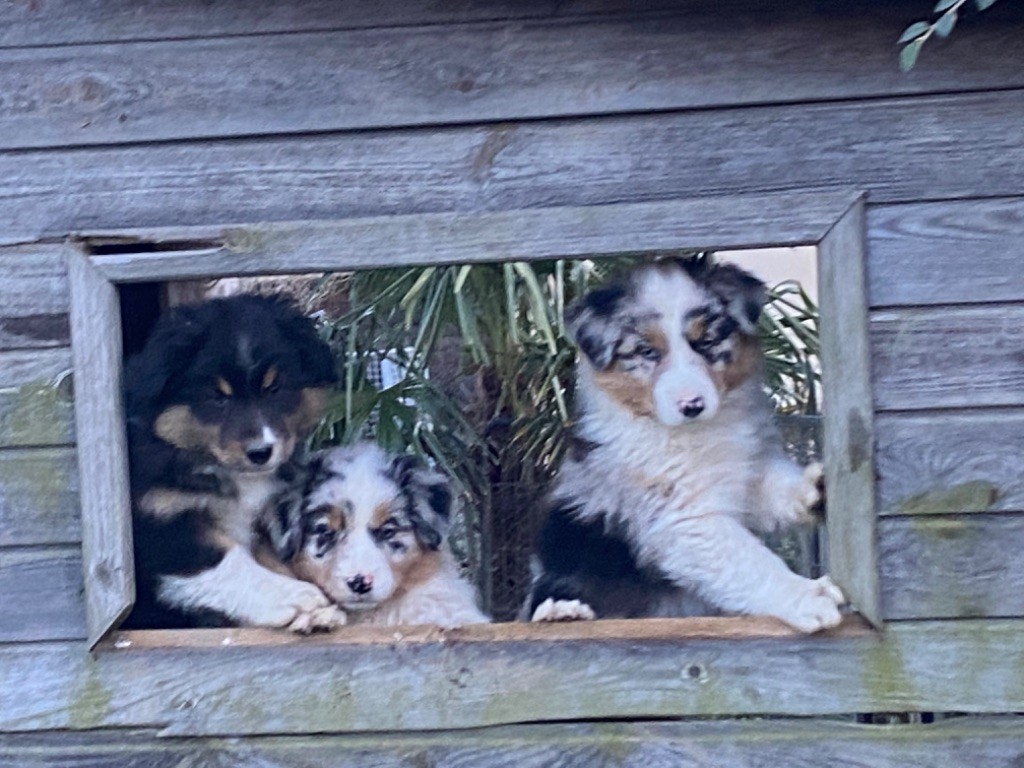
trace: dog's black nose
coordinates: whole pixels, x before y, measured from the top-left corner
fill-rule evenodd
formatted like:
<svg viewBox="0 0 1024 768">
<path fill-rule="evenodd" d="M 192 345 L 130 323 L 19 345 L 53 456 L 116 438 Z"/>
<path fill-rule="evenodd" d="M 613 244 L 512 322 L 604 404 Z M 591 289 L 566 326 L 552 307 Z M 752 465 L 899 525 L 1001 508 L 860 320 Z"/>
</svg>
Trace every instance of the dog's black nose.
<svg viewBox="0 0 1024 768">
<path fill-rule="evenodd" d="M 361 595 L 365 594 L 371 591 L 372 587 L 372 577 L 367 575 L 359 574 L 347 580 L 346 583 L 350 590 L 356 594 Z"/>
<path fill-rule="evenodd" d="M 680 409 L 684 417 L 689 418 L 694 418 L 704 411 L 705 407 L 705 402 L 703 397 L 696 397 L 680 404 Z"/>
<path fill-rule="evenodd" d="M 271 458 L 273 451 L 273 446 L 268 445 L 257 448 L 250 449 L 246 451 L 246 457 L 252 464 L 260 466 L 265 465 Z"/>
</svg>

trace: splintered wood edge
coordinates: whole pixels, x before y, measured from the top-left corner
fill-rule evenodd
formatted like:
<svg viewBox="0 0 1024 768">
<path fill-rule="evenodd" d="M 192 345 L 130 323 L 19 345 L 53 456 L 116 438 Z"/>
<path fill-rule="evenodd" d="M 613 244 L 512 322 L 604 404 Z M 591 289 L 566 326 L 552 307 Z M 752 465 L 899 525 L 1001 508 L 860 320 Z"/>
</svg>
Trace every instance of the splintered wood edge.
<svg viewBox="0 0 1024 768">
<path fill-rule="evenodd" d="M 139 630 L 116 632 L 95 649 L 100 653 L 118 653 L 149 650 L 282 646 L 387 646 L 437 643 L 448 644 L 497 644 L 513 642 L 651 642 L 668 643 L 696 640 L 804 639 L 808 636 L 771 617 L 701 617 L 676 619 L 605 620 L 591 622 L 527 623 L 504 623 L 473 625 L 456 629 L 448 629 L 427 625 L 403 626 L 361 626 L 341 627 L 331 632 L 301 636 L 282 630 L 258 628 L 200 629 L 188 630 Z M 869 623 L 856 614 L 849 614 L 837 628 L 814 634 L 814 638 L 842 638 L 872 636 L 876 634 Z"/>
</svg>

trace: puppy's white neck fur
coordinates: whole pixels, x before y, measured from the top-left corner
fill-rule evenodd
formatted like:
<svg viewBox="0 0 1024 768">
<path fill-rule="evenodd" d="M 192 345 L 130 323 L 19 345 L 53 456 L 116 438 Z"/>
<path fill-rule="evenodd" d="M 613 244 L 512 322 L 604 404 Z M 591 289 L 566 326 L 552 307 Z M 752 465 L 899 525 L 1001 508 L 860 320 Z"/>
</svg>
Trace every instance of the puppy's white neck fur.
<svg viewBox="0 0 1024 768">
<path fill-rule="evenodd" d="M 247 547 L 251 545 L 254 532 L 254 524 L 256 519 L 269 502 L 272 496 L 279 490 L 281 483 L 272 472 L 258 474 L 240 474 L 235 477 L 238 495 L 232 502 L 224 505 L 218 516 L 224 528 L 225 533 L 233 540 L 239 544 Z"/>
</svg>

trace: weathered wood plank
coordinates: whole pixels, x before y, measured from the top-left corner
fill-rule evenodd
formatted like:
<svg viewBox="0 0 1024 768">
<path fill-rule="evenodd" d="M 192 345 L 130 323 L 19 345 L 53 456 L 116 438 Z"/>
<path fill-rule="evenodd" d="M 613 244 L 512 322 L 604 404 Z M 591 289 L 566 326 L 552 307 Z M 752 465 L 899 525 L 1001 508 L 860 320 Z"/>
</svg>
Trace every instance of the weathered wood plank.
<svg viewBox="0 0 1024 768">
<path fill-rule="evenodd" d="M 0 212 L 1 237 L 26 241 L 41 234 L 132 227 L 199 225 L 444 211 L 494 210 L 828 188 L 867 190 L 873 202 L 1019 194 L 1024 187 L 1024 149 L 1016 128 L 1024 122 L 1024 90 L 972 95 L 923 97 L 860 103 L 779 106 L 424 130 L 411 130 L 24 153 L 0 156 L 0 178 L 6 179 L 5 204 Z"/>
<path fill-rule="evenodd" d="M 79 506 L 78 473 L 74 448 L 0 450 L 0 546 L 32 544 L 58 544 L 79 542 L 81 538 Z"/>
<path fill-rule="evenodd" d="M 947 618 L 965 618 L 985 616 L 1024 616 L 1024 559 L 1019 556 L 1024 547 L 1024 515 L 974 513 L 966 515 L 882 518 L 879 523 L 879 562 L 883 611 L 886 619 Z"/>
<path fill-rule="evenodd" d="M 71 371 L 71 351 L 69 347 L 40 350 L 16 350 L 0 351 L 0 387 L 15 387 L 39 382 L 63 380 Z"/>
<path fill-rule="evenodd" d="M 875 567 L 874 443 L 866 285 L 865 211 L 863 199 L 857 200 L 818 244 L 819 303 L 821 308 L 821 352 L 823 400 L 828 404 L 823 415 L 825 478 L 829 492 L 830 523 L 827 530 L 830 571 L 856 610 L 877 626 L 880 622 L 878 573 Z"/>
<path fill-rule="evenodd" d="M 681 199 L 660 202 L 545 208 L 478 214 L 441 213 L 344 219 L 338 221 L 136 230 L 88 234 L 85 245 L 97 251 L 89 260 L 108 280 L 123 282 L 371 268 L 397 264 L 411 265 L 594 256 L 679 249 L 710 250 L 745 247 L 760 243 L 812 243 L 820 240 L 858 197 L 850 191 L 818 191 L 756 196 Z M 100 252 L 109 241 L 125 252 L 109 254 Z M 177 251 L 176 242 L 190 247 Z"/>
<path fill-rule="evenodd" d="M 872 306 L 922 305 L 1024 301 L 1024 237 L 1024 197 L 994 200 L 971 200 L 870 207 L 868 217 L 871 258 L 869 273 L 869 300 Z"/>
<path fill-rule="evenodd" d="M 23 641 L 46 639 L 79 639 L 85 637 L 85 616 L 82 595 L 82 576 L 80 550 L 76 547 L 58 547 L 41 549 L 0 549 L 0 605 L 4 606 L 0 614 L 0 642 Z"/>
<path fill-rule="evenodd" d="M 793 720 L 787 721 L 592 723 L 509 726 L 428 734 L 385 734 L 272 738 L 260 737 L 237 741 L 202 739 L 155 739 L 150 732 L 115 732 L 0 735 L 0 768 L 39 768 L 58 765 L 69 768 L 240 768 L 254 766 L 317 766 L 321 768 L 404 768 L 420 765 L 436 768 L 670 768 L 706 768 L 711 765 L 745 768 L 784 766 L 791 768 L 893 768 L 928 768 L 943 764 L 981 768 L 1017 768 L 1024 745 L 1024 722 L 1019 716 L 951 719 L 927 725 L 859 725 L 847 722 Z"/>
<path fill-rule="evenodd" d="M 672 642 L 664 640 L 535 640 L 512 642 L 447 640 L 408 642 L 394 638 L 386 645 L 347 645 L 319 637 L 281 646 L 228 647 L 219 642 L 199 649 L 111 650 L 90 658 L 80 642 L 0 647 L 0 731 L 113 727 L 161 728 L 167 735 L 340 732 L 454 728 L 551 719 L 674 717 L 686 715 L 764 713 L 818 715 L 856 711 L 1018 711 L 1024 707 L 1022 621 L 896 622 L 880 637 L 868 632 L 851 635 Z"/>
<path fill-rule="evenodd" d="M 938 408 L 968 408 L 986 406 L 1024 406 L 1024 304 L 1007 304 L 984 307 L 939 307 L 923 309 L 877 310 L 871 313 L 872 365 L 875 407 L 882 410 Z"/>
<path fill-rule="evenodd" d="M 69 336 L 67 314 L 68 299 L 67 276 L 59 244 L 0 249 L 0 348 L 35 348 L 67 344 Z M 7 238 L 0 236 L 0 241 Z"/>
<path fill-rule="evenodd" d="M 906 22 L 906 12 L 881 4 L 856 18 L 819 13 L 807 2 L 800 8 L 759 7 L 738 15 L 707 7 L 665 15 L 568 24 L 563 21 L 333 32 L 261 36 L 257 45 L 248 37 L 83 46 L 74 48 L 75 73 L 69 77 L 67 48 L 0 49 L 0 103 L 15 102 L 16 109 L 0 109 L 0 149 L 77 145 L 478 122 L 833 99 L 1024 86 L 1024 12 L 1012 23 L 970 25 L 951 39 L 940 56 L 925 57 L 911 78 L 894 66 L 892 32 Z M 715 72 L 714 87 L 709 87 L 709 71 Z M 856 66 L 850 66 L 851 51 L 856 51 Z"/>
<path fill-rule="evenodd" d="M 877 451 L 876 456 L 878 508 L 881 514 L 900 512 L 909 500 L 922 494 L 947 490 L 964 483 L 979 482 L 989 483 L 997 489 L 997 498 L 989 508 L 993 511 L 1024 511 L 1024 410 L 1000 410 L 973 412 L 944 412 L 920 415 L 900 414 L 879 414 L 876 418 Z M 931 509 L 932 513 L 967 511 L 942 506 Z"/>
<path fill-rule="evenodd" d="M 76 373 L 75 408 L 79 476 L 90 479 L 81 485 L 82 564 L 85 576 L 85 605 L 90 647 L 121 621 L 131 608 L 135 597 L 131 515 L 125 421 L 121 392 L 122 345 L 119 302 L 116 286 L 106 281 L 93 267 L 83 253 L 69 245 L 66 252 L 71 290 L 70 314 L 73 339 L 73 362 Z"/>
<path fill-rule="evenodd" d="M 73 405 L 70 349 L 65 348 L 0 352 L 0 448 L 32 446 L 61 445 L 74 442 Z"/>
<path fill-rule="evenodd" d="M 78 44 L 91 42 L 215 37 L 234 35 L 263 35 L 268 33 L 347 29 L 607 14 L 654 10 L 676 6 L 676 0 L 471 0 L 464 2 L 410 2 L 406 0 L 378 0 L 370 4 L 357 0 L 293 0 L 285 4 L 271 0 L 250 0 L 243 5 L 213 3 L 202 0 L 183 0 L 170 4 L 154 0 L 139 0 L 130 4 L 97 0 L 49 0 L 11 4 L 0 19 L 0 47 Z"/>
</svg>

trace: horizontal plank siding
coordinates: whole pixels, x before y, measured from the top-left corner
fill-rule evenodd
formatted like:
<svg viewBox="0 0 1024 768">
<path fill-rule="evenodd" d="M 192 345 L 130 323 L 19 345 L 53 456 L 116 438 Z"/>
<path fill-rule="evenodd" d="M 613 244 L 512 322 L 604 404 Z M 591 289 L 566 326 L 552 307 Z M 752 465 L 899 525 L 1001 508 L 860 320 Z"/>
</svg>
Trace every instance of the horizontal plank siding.
<svg viewBox="0 0 1024 768">
<path fill-rule="evenodd" d="M 1024 303 L 983 307 L 937 307 L 924 309 L 876 310 L 871 313 L 872 360 L 875 407 L 880 410 L 911 410 L 931 408 L 964 408 L 1024 405 Z"/>
<path fill-rule="evenodd" d="M 0 51 L 0 100 L 18 103 L 19 109 L 0 110 L 0 149 L 465 123 L 864 97 L 999 87 L 1024 87 L 1024 13 L 1015 24 L 979 25 L 953 37 L 941 56 L 926 58 L 913 78 L 893 67 L 892 32 L 906 19 L 905 12 L 882 11 L 849 24 L 806 5 L 795 13 L 766 8 L 735 15 L 709 9 L 601 22 L 546 22 L 331 32 L 312 34 L 99 45 L 76 48 L 72 54 L 60 47 Z M 858 51 L 858 67 L 851 68 L 844 53 Z M 75 62 L 75 74 L 68 77 L 69 55 Z M 833 33 L 843 23 L 844 35 Z"/>
<path fill-rule="evenodd" d="M 34 348 L 67 345 L 69 337 L 67 311 L 69 299 L 66 267 L 58 245 L 40 245 L 0 250 L 0 350 L 7 348 Z M 5 234 L 0 234 L 0 242 L 5 238 Z M 22 174 L 29 169 L 22 168 Z"/>
<path fill-rule="evenodd" d="M 205 0 L 181 0 L 169 5 L 159 0 L 139 0 L 128 5 L 104 0 L 48 0 L 12 4 L 0 18 L 0 47 L 39 46 L 124 40 L 141 40 L 261 35 L 270 33 L 473 22 L 490 20 L 539 18 L 658 10 L 676 5 L 678 0 L 471 0 L 467 2 L 409 2 L 405 0 L 377 0 L 371 4 L 358 0 L 291 0 L 288 4 L 269 0 L 248 0 L 243 6 L 230 3 L 212 5 Z"/>
<path fill-rule="evenodd" d="M 71 351 L 68 347 L 39 350 L 0 350 L 0 387 L 7 388 L 38 384 L 45 382 L 63 382 L 71 370 Z M 0 281 L 5 280 L 4 276 L 0 274 Z"/>
<path fill-rule="evenodd" d="M 79 547 L 53 547 L 55 548 L 0 549 L 0 605 L 4 606 L 0 614 L 0 642 L 86 638 L 85 615 L 83 594 L 81 553 Z"/>
<path fill-rule="evenodd" d="M 924 305 L 1024 301 L 1024 236 L 1024 197 L 995 200 L 969 200 L 870 207 L 867 215 L 871 254 L 869 269 L 869 303 L 874 306 Z"/>
<path fill-rule="evenodd" d="M 214 632 L 205 647 L 104 651 L 91 659 L 80 642 L 0 647 L 0 731 L 114 727 L 160 728 L 165 735 L 346 732 L 454 728 L 558 718 L 571 719 L 659 717 L 704 714 L 768 713 L 802 715 L 840 714 L 855 711 L 1019 711 L 1024 705 L 1022 622 L 986 621 L 895 623 L 886 629 L 884 641 L 870 632 L 841 636 L 666 640 L 584 638 L 595 626 L 530 628 L 536 634 L 575 632 L 575 640 L 491 640 L 428 639 L 410 643 L 389 630 L 381 644 L 339 644 L 335 638 L 308 638 L 281 645 L 231 646 L 232 633 Z"/>
<path fill-rule="evenodd" d="M 413 765 L 446 768 L 702 768 L 713 764 L 735 768 L 760 768 L 764 766 L 858 768 L 923 767 L 944 764 L 982 768 L 1018 768 L 1024 747 L 1024 720 L 1010 716 L 1002 718 L 960 718 L 927 725 L 862 725 L 832 721 L 711 722 L 689 723 L 593 723 L 494 727 L 467 732 L 264 738 L 242 740 L 186 739 L 155 739 L 150 732 L 115 732 L 0 735 L 0 768 L 42 768 L 56 765 L 93 768 L 197 768 L 214 764 L 220 768 L 249 768 L 253 766 L 317 766 L 321 768 L 408 768 Z"/>
<path fill-rule="evenodd" d="M 992 616 L 1024 616 L 1024 559 L 1019 555 L 1024 549 L 1024 515 L 977 514 L 884 518 L 879 521 L 878 540 L 883 612 L 886 619 L 961 618 Z"/>
<path fill-rule="evenodd" d="M 933 513 L 968 511 L 956 506 L 964 500 L 955 493 L 946 493 L 965 483 L 986 483 L 996 490 L 996 498 L 988 508 L 994 511 L 1024 511 L 1024 409 L 997 409 L 968 412 L 943 412 L 920 414 L 880 414 L 876 416 L 875 425 L 877 439 L 876 464 L 878 508 L 881 514 L 898 513 L 925 496 L 931 501 L 927 511 Z"/>
<path fill-rule="evenodd" d="M 0 546 L 75 543 L 81 539 L 79 504 L 79 476 L 74 448 L 48 448 L 44 449 L 0 450 Z"/>
<path fill-rule="evenodd" d="M 5 204 L 0 213 L 0 237 L 25 240 L 47 233 L 132 227 L 173 226 L 442 211 L 475 211 L 824 188 L 855 189 L 868 192 L 871 203 L 1018 194 L 1024 187 L 1024 150 L 1017 128 L 1024 120 L 1024 90 L 980 94 L 883 100 L 876 102 L 778 106 L 456 128 L 412 130 L 19 153 L 0 156 L 0 177 L 7 180 Z"/>
</svg>

